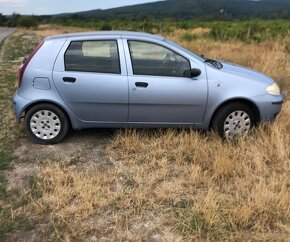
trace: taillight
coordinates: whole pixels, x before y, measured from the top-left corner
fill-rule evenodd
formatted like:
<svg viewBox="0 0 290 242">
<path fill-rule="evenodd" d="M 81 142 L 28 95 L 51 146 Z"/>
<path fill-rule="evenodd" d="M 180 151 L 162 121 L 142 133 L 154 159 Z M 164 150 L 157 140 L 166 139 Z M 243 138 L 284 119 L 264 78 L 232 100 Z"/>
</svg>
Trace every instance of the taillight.
<svg viewBox="0 0 290 242">
<path fill-rule="evenodd" d="M 34 50 L 30 55 L 30 56 L 25 59 L 23 64 L 22 65 L 19 69 L 18 87 L 18 89 L 21 85 L 23 77 L 25 70 L 27 67 L 29 63 L 34 56 L 37 52 L 42 46 L 44 43 L 45 42 L 41 42 Z"/>
</svg>

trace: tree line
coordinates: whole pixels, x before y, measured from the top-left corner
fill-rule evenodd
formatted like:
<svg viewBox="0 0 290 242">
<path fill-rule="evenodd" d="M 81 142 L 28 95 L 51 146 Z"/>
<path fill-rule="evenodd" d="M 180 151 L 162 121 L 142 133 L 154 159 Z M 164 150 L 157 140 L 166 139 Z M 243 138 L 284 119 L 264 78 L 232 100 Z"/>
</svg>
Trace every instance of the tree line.
<svg viewBox="0 0 290 242">
<path fill-rule="evenodd" d="M 39 17 L 35 16 L 27 16 L 21 15 L 17 13 L 14 13 L 10 16 L 6 16 L 1 13 L 0 14 L 0 26 L 15 27 L 24 27 L 28 28 L 30 27 L 35 28 L 38 26 L 39 22 Z"/>
</svg>

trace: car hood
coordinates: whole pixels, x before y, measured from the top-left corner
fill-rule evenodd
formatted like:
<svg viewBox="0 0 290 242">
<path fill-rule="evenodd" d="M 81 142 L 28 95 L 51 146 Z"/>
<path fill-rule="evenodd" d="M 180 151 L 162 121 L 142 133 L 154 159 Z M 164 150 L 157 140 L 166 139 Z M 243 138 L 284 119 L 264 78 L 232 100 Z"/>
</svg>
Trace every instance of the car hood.
<svg viewBox="0 0 290 242">
<path fill-rule="evenodd" d="M 235 75 L 249 79 L 255 81 L 262 82 L 267 84 L 271 84 L 273 83 L 273 79 L 266 75 L 257 71 L 253 70 L 249 68 L 234 64 L 226 62 L 220 61 L 223 65 L 223 68 L 219 70 L 221 71 L 229 74 Z"/>
</svg>

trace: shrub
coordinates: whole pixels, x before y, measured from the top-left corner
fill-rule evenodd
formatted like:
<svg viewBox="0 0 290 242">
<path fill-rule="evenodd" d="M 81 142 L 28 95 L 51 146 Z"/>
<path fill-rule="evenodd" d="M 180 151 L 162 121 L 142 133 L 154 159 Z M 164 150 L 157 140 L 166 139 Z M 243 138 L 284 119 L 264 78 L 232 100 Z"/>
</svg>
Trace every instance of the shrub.
<svg viewBox="0 0 290 242">
<path fill-rule="evenodd" d="M 184 34 L 181 38 L 182 40 L 190 42 L 197 39 L 198 38 L 197 35 L 188 33 Z"/>
<path fill-rule="evenodd" d="M 4 26 L 6 24 L 7 20 L 7 19 L 1 12 L 0 15 L 0 26 Z"/>
<path fill-rule="evenodd" d="M 29 28 L 32 27 L 34 28 L 38 26 L 37 20 L 36 17 L 32 16 L 22 16 L 18 19 L 17 26 Z"/>
</svg>

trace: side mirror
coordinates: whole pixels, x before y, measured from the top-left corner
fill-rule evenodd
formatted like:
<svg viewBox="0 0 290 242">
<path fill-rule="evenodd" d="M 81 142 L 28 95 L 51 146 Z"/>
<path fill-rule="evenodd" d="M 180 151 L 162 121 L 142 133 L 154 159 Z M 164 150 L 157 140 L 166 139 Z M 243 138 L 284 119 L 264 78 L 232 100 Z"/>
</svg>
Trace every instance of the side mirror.
<svg viewBox="0 0 290 242">
<path fill-rule="evenodd" d="M 197 77 L 201 74 L 201 70 L 197 69 L 198 68 L 193 68 L 193 69 L 185 71 L 184 73 L 184 77 L 193 78 L 193 77 Z"/>
</svg>

